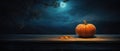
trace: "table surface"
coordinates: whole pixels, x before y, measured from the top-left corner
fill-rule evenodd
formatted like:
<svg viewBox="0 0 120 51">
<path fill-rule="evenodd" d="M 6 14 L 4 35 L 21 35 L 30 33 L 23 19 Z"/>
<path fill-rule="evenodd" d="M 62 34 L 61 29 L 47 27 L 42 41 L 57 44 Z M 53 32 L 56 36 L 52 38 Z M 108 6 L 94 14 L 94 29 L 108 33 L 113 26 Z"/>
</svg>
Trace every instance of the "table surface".
<svg viewBox="0 0 120 51">
<path fill-rule="evenodd" d="M 60 39 L 57 37 L 63 36 L 65 35 L 56 35 L 58 34 L 54 35 L 46 35 L 32 34 L 10 34 L 4 35 L 4 34 L 0 36 L 2 38 L 0 40 L 15 41 L 96 41 L 94 42 L 101 41 L 119 41 L 120 40 L 119 36 L 120 38 L 120 35 L 112 35 L 114 34 L 110 35 L 98 34 L 95 35 L 95 38 L 78 38 L 78 36 L 76 35 L 68 35 L 73 37 L 75 38 L 67 39 Z"/>
<path fill-rule="evenodd" d="M 120 42 L 119 42 L 120 40 L 119 39 L 120 35 L 114 35 L 110 34 L 112 35 L 97 34 L 96 35 L 95 34 L 96 38 L 78 38 L 78 36 L 73 34 L 74 35 L 68 35 L 73 37 L 75 38 L 69 39 L 60 39 L 57 37 L 63 36 L 65 35 L 56 35 L 58 34 L 54 35 L 47 35 L 31 34 L 2 34 L 4 35 L 0 35 L 0 41 L 1 41 L 0 45 L 1 45 L 0 47 L 4 48 L 3 50 L 5 51 L 7 49 L 10 51 L 15 51 L 13 50 L 21 51 L 25 50 L 26 51 L 26 49 L 29 50 L 33 49 L 31 50 L 36 51 L 36 50 L 39 51 L 43 50 L 44 51 L 60 51 L 64 50 L 67 51 L 65 50 L 70 51 L 74 51 L 78 50 L 76 51 L 86 50 L 84 51 L 89 50 L 97 50 L 95 51 L 100 50 L 110 50 L 108 51 L 112 50 L 116 50 L 114 51 L 118 50 L 116 51 L 120 50 L 119 48 L 120 46 Z"/>
</svg>

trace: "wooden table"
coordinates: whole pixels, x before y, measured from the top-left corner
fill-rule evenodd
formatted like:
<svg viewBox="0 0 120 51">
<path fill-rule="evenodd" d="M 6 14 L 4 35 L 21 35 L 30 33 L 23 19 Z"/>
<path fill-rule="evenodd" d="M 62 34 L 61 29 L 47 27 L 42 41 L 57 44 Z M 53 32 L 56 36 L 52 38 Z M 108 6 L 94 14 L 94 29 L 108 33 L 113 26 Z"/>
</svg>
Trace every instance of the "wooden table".
<svg viewBox="0 0 120 51">
<path fill-rule="evenodd" d="M 1 42 L 1 47 L 3 47 L 3 50 L 15 50 L 13 51 L 17 50 L 15 51 L 22 50 L 20 51 L 25 50 L 36 50 L 40 51 L 38 50 L 43 51 L 41 50 L 46 51 L 57 51 L 55 50 L 59 51 L 66 50 L 72 51 L 87 50 L 120 50 L 119 48 L 120 46 L 120 35 L 110 35 L 98 34 L 94 35 L 97 37 L 93 38 L 78 38 L 78 36 L 76 35 L 68 35 L 73 37 L 75 38 L 69 39 L 60 39 L 57 37 L 63 36 L 65 35 L 56 35 L 58 34 L 54 35 L 45 35 L 33 34 L 35 35 L 31 34 L 8 34 L 6 35 L 1 35 L 1 40 L 0 38 Z"/>
<path fill-rule="evenodd" d="M 119 40 L 120 35 L 109 35 L 97 34 L 96 33 L 95 38 L 78 38 L 78 36 L 76 35 L 41 35 L 35 34 L 37 35 L 33 34 L 35 35 L 31 34 L 9 34 L 5 35 L 1 35 L 2 40 L 1 38 L 1 40 L 15 41 L 96 41 L 94 42 L 101 41 L 119 41 L 120 39 Z M 60 38 L 57 38 L 61 36 L 71 36 L 75 38 L 67 39 L 58 39 Z"/>
</svg>

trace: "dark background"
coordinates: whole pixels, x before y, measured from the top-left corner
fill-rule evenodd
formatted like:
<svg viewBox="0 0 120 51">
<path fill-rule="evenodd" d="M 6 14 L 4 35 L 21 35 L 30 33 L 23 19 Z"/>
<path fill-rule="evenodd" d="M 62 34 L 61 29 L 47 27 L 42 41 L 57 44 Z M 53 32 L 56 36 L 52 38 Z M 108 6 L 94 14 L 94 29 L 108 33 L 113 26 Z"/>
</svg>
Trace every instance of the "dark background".
<svg viewBox="0 0 120 51">
<path fill-rule="evenodd" d="M 23 33 L 28 34 L 61 34 L 73 34 L 75 33 L 74 29 L 75 30 L 76 25 L 81 24 L 83 20 L 87 20 L 90 23 L 94 24 L 96 26 L 97 30 L 96 34 L 119 34 L 120 32 L 120 13 L 120 1 L 118 0 L 70 0 L 67 2 L 66 3 L 66 7 L 64 8 L 59 8 L 61 7 L 56 8 L 52 6 L 45 6 L 44 3 L 52 4 L 55 1 L 53 0 L 1 0 L 0 5 L 0 33 L 3 34 L 19 34 Z"/>
</svg>

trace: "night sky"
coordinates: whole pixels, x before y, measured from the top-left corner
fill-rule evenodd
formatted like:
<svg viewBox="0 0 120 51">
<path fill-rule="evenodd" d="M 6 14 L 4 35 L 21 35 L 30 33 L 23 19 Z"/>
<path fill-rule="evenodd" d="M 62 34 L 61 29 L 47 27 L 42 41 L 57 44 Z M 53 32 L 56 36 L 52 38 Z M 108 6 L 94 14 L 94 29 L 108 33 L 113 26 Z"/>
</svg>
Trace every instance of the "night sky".
<svg viewBox="0 0 120 51">
<path fill-rule="evenodd" d="M 55 7 L 50 5 L 53 4 L 55 0 L 4 0 L 0 2 L 0 21 L 0 33 L 3 34 L 18 34 L 22 33 L 29 34 L 62 34 L 75 34 L 75 27 L 79 24 L 83 23 L 83 20 L 87 20 L 88 23 L 91 23 L 95 25 L 97 29 L 97 34 L 119 34 L 120 32 L 120 1 L 118 0 L 70 0 L 64 3 L 67 5 L 64 7 Z M 59 0 L 58 3 L 62 2 L 62 0 Z"/>
</svg>

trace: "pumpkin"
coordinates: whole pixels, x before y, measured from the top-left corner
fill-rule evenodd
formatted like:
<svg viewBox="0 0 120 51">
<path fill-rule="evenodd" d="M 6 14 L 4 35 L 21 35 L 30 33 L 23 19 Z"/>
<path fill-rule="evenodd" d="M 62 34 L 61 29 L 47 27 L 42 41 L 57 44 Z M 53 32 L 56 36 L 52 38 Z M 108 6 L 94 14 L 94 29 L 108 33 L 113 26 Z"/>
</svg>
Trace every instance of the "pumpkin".
<svg viewBox="0 0 120 51">
<path fill-rule="evenodd" d="M 87 23 L 87 21 L 86 20 L 82 21 L 85 23 L 81 24 L 78 24 L 75 29 L 76 34 L 80 37 L 94 37 L 96 31 L 96 27 L 92 24 Z"/>
</svg>

